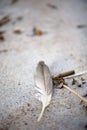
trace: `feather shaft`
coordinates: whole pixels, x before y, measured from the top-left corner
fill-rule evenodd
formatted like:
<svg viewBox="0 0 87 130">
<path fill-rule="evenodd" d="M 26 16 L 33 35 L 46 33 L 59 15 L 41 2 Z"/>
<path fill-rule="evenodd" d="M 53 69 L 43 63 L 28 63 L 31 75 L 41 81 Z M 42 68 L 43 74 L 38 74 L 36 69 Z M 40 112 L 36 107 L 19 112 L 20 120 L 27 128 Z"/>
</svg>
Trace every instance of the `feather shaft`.
<svg viewBox="0 0 87 130">
<path fill-rule="evenodd" d="M 43 115 L 45 110 L 45 106 L 43 106 L 41 112 L 37 121 L 39 122 L 41 119 Z"/>
</svg>

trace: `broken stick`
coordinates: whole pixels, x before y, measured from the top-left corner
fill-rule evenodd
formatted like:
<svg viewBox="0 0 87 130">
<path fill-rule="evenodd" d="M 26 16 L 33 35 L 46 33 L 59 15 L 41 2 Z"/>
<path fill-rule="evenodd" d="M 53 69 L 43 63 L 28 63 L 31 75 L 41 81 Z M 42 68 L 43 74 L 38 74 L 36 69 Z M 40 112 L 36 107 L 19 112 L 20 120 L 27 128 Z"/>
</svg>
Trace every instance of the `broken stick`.
<svg viewBox="0 0 87 130">
<path fill-rule="evenodd" d="M 56 75 L 55 74 L 52 78 L 53 80 L 57 80 L 57 79 L 61 78 L 75 74 L 75 71 L 73 70 L 65 72 L 64 72 L 60 74 Z"/>
<path fill-rule="evenodd" d="M 74 75 L 70 75 L 70 76 L 64 78 L 64 79 L 68 79 L 78 77 L 83 75 L 87 73 L 87 69 L 86 71 L 81 72 Z"/>
<path fill-rule="evenodd" d="M 85 101 L 83 102 L 87 103 L 87 100 L 79 94 L 67 86 L 63 84 L 63 87 L 67 89 L 68 90 L 81 99 L 81 101 Z"/>
</svg>

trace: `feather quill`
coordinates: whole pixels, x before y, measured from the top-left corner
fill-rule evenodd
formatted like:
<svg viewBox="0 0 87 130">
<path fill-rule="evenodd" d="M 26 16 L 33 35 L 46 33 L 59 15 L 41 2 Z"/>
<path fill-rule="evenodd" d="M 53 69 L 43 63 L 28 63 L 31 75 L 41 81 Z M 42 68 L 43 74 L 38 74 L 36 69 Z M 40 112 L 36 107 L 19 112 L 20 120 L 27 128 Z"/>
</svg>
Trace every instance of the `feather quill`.
<svg viewBox="0 0 87 130">
<path fill-rule="evenodd" d="M 42 103 L 42 110 L 38 119 L 38 121 L 40 121 L 43 115 L 45 109 L 50 103 L 53 91 L 53 86 L 52 79 L 49 68 L 48 67 L 43 61 L 40 61 L 37 66 L 36 69 L 35 76 L 34 77 L 35 83 L 35 87 L 38 92 L 38 98 Z"/>
</svg>

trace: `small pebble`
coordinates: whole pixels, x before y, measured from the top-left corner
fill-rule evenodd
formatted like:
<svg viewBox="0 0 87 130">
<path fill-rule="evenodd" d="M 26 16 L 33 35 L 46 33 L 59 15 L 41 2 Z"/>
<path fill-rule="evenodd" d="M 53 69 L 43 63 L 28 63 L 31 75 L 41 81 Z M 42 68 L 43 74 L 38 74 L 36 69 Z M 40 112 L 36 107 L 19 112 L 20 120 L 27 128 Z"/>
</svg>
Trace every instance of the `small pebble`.
<svg viewBox="0 0 87 130">
<path fill-rule="evenodd" d="M 20 28 L 16 27 L 13 29 L 13 32 L 16 34 L 21 34 L 22 32 L 22 30 Z"/>
</svg>

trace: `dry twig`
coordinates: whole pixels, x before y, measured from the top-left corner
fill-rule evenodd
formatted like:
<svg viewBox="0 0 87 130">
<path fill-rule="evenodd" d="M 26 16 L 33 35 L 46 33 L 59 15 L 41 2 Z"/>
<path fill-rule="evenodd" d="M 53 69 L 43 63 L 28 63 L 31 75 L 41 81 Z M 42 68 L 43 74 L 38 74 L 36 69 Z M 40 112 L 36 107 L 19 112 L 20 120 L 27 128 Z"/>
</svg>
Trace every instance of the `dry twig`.
<svg viewBox="0 0 87 130">
<path fill-rule="evenodd" d="M 0 18 L 0 26 L 1 26 L 9 22 L 10 20 L 9 15 L 6 15 L 8 16 L 4 16 L 1 20 Z"/>
<path fill-rule="evenodd" d="M 68 79 L 78 77 L 87 73 L 87 71 L 82 71 L 84 72 L 77 73 L 77 74 L 66 77 L 63 79 Z"/>
<path fill-rule="evenodd" d="M 60 74 L 56 75 L 55 74 L 52 78 L 56 80 L 60 78 L 61 78 L 75 74 L 75 71 L 73 70 L 65 72 L 64 72 Z"/>
<path fill-rule="evenodd" d="M 85 101 L 83 102 L 87 103 L 87 100 L 79 94 L 67 86 L 63 84 L 64 89 L 65 88 L 75 95 L 81 99 L 81 101 Z"/>
</svg>

